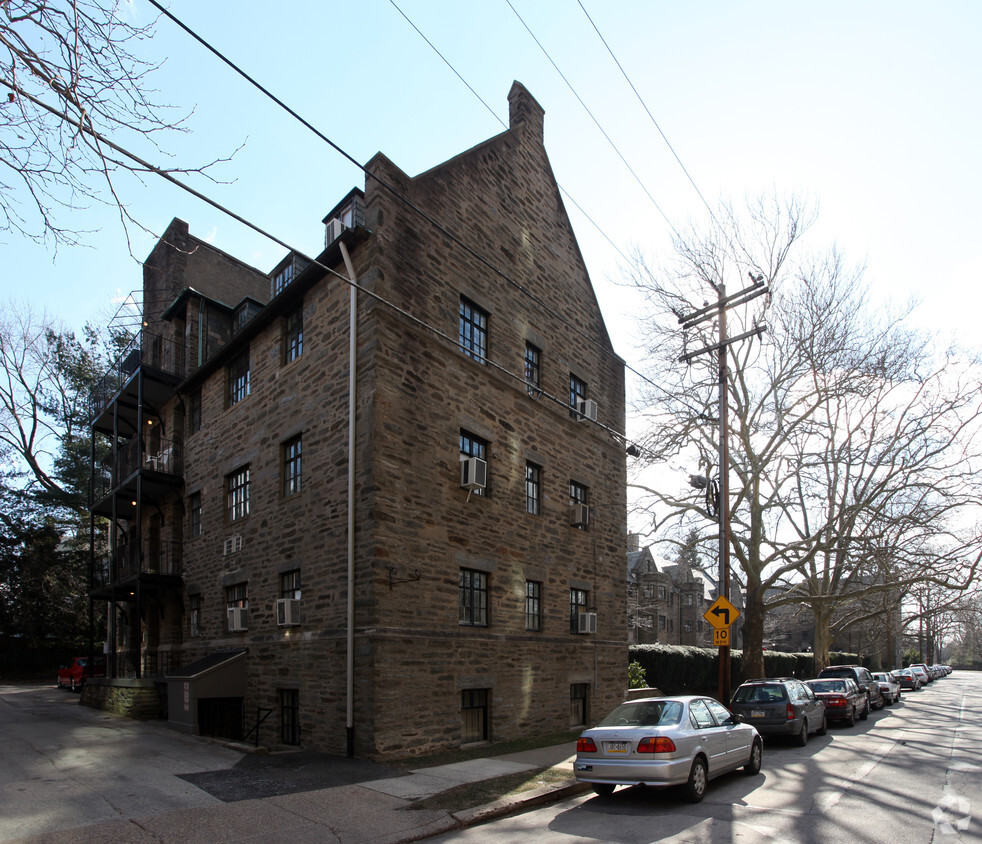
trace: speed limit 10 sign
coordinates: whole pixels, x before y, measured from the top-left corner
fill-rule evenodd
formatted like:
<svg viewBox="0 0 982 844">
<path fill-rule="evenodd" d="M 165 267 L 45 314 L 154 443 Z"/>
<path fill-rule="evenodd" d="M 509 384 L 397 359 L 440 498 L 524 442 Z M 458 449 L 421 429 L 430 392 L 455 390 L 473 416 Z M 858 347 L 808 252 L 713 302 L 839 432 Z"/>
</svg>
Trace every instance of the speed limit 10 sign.
<svg viewBox="0 0 982 844">
<path fill-rule="evenodd" d="M 730 645 L 730 633 L 729 628 L 721 628 L 713 630 L 713 645 L 722 647 Z"/>
</svg>

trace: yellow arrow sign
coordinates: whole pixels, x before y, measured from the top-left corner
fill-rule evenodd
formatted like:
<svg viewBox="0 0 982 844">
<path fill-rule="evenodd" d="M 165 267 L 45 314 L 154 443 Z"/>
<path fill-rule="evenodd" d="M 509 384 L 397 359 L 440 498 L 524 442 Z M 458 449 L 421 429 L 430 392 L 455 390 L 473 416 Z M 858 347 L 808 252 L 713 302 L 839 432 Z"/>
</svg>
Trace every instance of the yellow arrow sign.
<svg viewBox="0 0 982 844">
<path fill-rule="evenodd" d="M 704 617 L 712 627 L 718 630 L 728 628 L 739 617 L 740 613 L 732 603 L 721 595 L 704 614 Z"/>
</svg>

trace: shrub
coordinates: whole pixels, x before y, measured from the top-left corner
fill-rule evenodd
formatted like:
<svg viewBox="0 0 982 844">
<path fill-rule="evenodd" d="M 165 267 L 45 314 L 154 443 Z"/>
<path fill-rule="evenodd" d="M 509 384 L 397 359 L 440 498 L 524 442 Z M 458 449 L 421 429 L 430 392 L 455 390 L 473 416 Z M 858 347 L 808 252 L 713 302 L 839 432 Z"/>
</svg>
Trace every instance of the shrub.
<svg viewBox="0 0 982 844">
<path fill-rule="evenodd" d="M 645 669 L 636 661 L 632 661 L 628 667 L 628 671 L 629 689 L 646 688 L 647 685 Z"/>
</svg>

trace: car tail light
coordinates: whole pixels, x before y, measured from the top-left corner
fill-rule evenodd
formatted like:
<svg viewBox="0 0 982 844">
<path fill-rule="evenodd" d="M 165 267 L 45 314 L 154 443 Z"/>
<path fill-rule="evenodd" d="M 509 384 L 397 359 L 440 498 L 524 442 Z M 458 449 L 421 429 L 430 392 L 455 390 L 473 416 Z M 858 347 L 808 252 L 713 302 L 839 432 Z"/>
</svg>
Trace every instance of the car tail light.
<svg viewBox="0 0 982 844">
<path fill-rule="evenodd" d="M 846 706 L 846 701 L 844 697 L 838 696 L 833 696 L 826 699 L 827 701 L 827 706 L 834 708 L 840 708 Z"/>
<path fill-rule="evenodd" d="M 786 707 L 787 720 L 793 720 L 796 716 L 795 708 L 792 704 L 788 703 Z"/>
<path fill-rule="evenodd" d="M 671 753 L 676 751 L 676 747 L 673 741 L 669 737 L 660 736 L 658 737 L 647 737 L 642 739 L 637 745 L 636 752 L 641 753 Z"/>
<path fill-rule="evenodd" d="M 589 737 L 582 737 L 578 739 L 576 747 L 577 752 L 592 753 L 597 753 L 597 748 L 593 739 Z"/>
</svg>

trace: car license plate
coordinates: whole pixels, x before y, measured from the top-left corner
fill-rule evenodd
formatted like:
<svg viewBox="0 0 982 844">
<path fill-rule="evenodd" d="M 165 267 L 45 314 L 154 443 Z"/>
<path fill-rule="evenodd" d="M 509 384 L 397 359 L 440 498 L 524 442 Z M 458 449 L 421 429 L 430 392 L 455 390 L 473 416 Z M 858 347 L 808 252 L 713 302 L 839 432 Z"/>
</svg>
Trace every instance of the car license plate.
<svg viewBox="0 0 982 844">
<path fill-rule="evenodd" d="M 607 753 L 628 753 L 628 742 L 607 742 Z"/>
<path fill-rule="evenodd" d="M 765 711 L 761 710 L 751 710 L 751 717 L 756 718 L 761 718 L 765 717 Z"/>
</svg>

